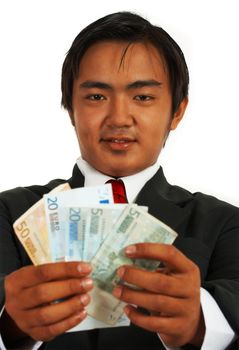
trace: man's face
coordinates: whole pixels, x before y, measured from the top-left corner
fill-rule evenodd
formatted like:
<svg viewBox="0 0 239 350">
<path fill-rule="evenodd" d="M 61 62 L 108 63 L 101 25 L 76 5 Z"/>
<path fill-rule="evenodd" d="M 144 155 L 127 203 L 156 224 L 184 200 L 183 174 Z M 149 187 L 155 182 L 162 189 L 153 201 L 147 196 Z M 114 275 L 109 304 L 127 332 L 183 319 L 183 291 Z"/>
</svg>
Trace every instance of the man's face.
<svg viewBox="0 0 239 350">
<path fill-rule="evenodd" d="M 155 163 L 168 135 L 169 129 L 175 129 L 182 117 L 186 106 L 186 101 L 181 104 L 177 112 L 172 116 L 172 101 L 167 71 L 159 54 L 153 46 L 140 43 L 131 44 L 124 55 L 128 43 L 120 42 L 105 42 L 92 45 L 85 53 L 80 64 L 78 77 L 74 82 L 73 89 L 71 118 L 76 130 L 82 157 L 96 169 L 105 174 L 116 177 L 132 175 Z"/>
</svg>

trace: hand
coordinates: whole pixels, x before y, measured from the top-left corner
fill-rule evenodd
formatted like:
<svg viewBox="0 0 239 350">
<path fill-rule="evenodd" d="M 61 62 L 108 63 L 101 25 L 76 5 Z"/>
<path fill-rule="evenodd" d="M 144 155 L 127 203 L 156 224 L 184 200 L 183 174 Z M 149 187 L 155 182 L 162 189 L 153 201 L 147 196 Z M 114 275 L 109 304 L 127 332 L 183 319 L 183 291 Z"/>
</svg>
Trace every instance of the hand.
<svg viewBox="0 0 239 350">
<path fill-rule="evenodd" d="M 5 278 L 5 292 L 6 294 L 5 307 L 6 312 L 21 330 L 35 340 L 48 341 L 61 334 L 80 323 L 86 316 L 85 306 L 90 302 L 90 298 L 87 292 L 91 290 L 93 286 L 92 280 L 88 276 L 91 271 L 90 265 L 82 262 L 61 262 L 35 266 L 30 266 L 24 267 L 12 273 Z"/>
<path fill-rule="evenodd" d="M 127 305 L 124 310 L 131 321 L 138 326 L 150 331 L 159 333 L 162 340 L 167 346 L 175 347 L 179 347 L 189 343 L 197 346 L 201 346 L 203 340 L 205 329 L 200 303 L 200 273 L 198 267 L 175 247 L 170 245 L 149 243 L 141 243 L 127 247 L 125 251 L 126 255 L 131 258 L 142 258 L 158 260 L 164 263 L 165 267 L 153 272 L 146 271 L 132 266 L 123 266 L 118 269 L 117 273 L 122 280 L 136 286 L 142 288 L 138 290 L 124 286 L 117 286 L 114 290 L 113 294 L 119 299 L 127 303 L 141 307 L 149 311 L 149 315 L 143 314 L 131 305 Z"/>
</svg>

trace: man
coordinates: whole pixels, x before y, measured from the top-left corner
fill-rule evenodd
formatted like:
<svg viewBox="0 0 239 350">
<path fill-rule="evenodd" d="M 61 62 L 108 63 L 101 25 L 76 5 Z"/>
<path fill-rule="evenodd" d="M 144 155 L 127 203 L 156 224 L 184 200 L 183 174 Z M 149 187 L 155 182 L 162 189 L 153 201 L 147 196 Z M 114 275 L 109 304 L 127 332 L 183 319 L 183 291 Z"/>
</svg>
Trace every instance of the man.
<svg viewBox="0 0 239 350">
<path fill-rule="evenodd" d="M 111 178 L 122 178 L 125 185 L 128 201 L 148 206 L 151 214 L 163 221 L 177 231 L 178 237 L 174 246 L 145 243 L 126 247 L 125 254 L 133 258 L 155 259 L 164 263 L 164 269 L 153 272 L 140 270 L 133 266 L 122 266 L 116 271 L 123 280 L 140 288 L 136 289 L 118 285 L 112 293 L 127 304 L 124 311 L 132 323 L 130 327 L 96 330 L 63 334 L 68 330 L 83 321 L 86 316 L 85 306 L 90 303 L 89 291 L 94 287 L 90 276 L 91 266 L 83 262 L 67 262 L 28 267 L 30 262 L 12 230 L 12 223 L 41 197 L 64 180 L 54 180 L 45 186 L 34 186 L 7 191 L 0 195 L 0 250 L 2 287 L 1 298 L 5 304 L 0 323 L 2 340 L 6 347 L 18 347 L 39 341 L 48 342 L 40 346 L 49 349 L 182 349 L 235 349 L 239 325 L 238 307 L 239 303 L 239 209 L 201 193 L 192 194 L 180 187 L 168 185 L 157 160 L 170 131 L 176 129 L 182 118 L 188 102 L 188 72 L 183 54 L 173 39 L 164 31 L 137 15 L 125 12 L 109 15 L 89 25 L 75 39 L 64 62 L 62 73 L 62 103 L 68 112 L 76 132 L 82 156 L 74 167 L 72 179 L 68 180 L 72 188 L 102 184 Z M 58 299 L 65 299 L 59 303 L 51 303 Z"/>
</svg>

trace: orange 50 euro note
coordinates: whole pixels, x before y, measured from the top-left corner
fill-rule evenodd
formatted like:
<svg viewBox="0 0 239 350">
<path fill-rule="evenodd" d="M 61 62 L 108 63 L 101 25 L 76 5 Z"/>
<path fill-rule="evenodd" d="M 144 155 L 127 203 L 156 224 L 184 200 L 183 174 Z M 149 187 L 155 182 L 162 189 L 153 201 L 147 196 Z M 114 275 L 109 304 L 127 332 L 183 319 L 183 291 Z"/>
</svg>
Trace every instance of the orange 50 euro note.
<svg viewBox="0 0 239 350">
<path fill-rule="evenodd" d="M 34 265 L 44 264 L 52 261 L 51 256 L 47 226 L 45 213 L 44 202 L 42 198 L 30 208 L 21 216 L 14 222 L 13 227 L 16 234 L 18 238 L 22 244 L 28 254 Z M 50 192 L 58 192 L 65 191 L 70 189 L 69 183 L 64 183 L 55 188 Z"/>
</svg>

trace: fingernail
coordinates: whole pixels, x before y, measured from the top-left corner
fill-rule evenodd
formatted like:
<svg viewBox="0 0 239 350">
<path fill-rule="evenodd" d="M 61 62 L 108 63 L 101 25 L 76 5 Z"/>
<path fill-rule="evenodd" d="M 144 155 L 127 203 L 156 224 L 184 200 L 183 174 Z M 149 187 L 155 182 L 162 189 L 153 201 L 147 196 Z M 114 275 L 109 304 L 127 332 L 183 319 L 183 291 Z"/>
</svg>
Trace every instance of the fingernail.
<svg viewBox="0 0 239 350">
<path fill-rule="evenodd" d="M 90 278 L 85 278 L 81 280 L 81 284 L 84 289 L 87 290 L 88 290 L 93 287 L 93 280 Z"/>
<path fill-rule="evenodd" d="M 129 307 L 127 306 L 125 307 L 124 308 L 124 313 L 128 316 L 130 313 Z"/>
<path fill-rule="evenodd" d="M 134 255 L 136 252 L 136 246 L 135 245 L 131 245 L 125 248 L 125 253 L 130 256 L 130 255 Z"/>
<path fill-rule="evenodd" d="M 82 303 L 84 306 L 88 305 L 88 304 L 90 300 L 90 296 L 88 294 L 84 294 L 80 296 L 81 305 Z"/>
<path fill-rule="evenodd" d="M 91 272 L 92 268 L 90 264 L 81 262 L 82 263 L 78 264 L 77 269 L 80 273 L 81 274 L 83 274 Z"/>
<path fill-rule="evenodd" d="M 122 287 L 118 286 L 116 287 L 115 287 L 113 291 L 113 295 L 117 298 L 119 298 L 121 296 L 122 292 Z"/>
<path fill-rule="evenodd" d="M 87 316 L 87 314 L 86 310 L 84 310 L 80 311 L 80 312 L 75 314 L 75 318 L 82 320 Z"/>
<path fill-rule="evenodd" d="M 124 267 L 120 267 L 117 271 L 117 275 L 121 278 L 122 278 L 125 272 L 125 268 Z"/>
</svg>

